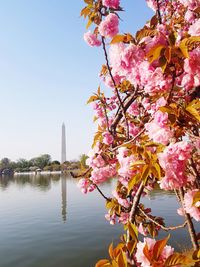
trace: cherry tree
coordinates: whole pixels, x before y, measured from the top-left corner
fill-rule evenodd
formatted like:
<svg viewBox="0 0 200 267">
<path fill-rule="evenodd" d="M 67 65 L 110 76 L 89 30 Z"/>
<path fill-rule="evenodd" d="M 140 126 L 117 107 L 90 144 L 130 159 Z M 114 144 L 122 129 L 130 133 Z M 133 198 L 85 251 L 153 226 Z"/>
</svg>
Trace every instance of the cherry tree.
<svg viewBox="0 0 200 267">
<path fill-rule="evenodd" d="M 196 233 L 193 222 L 200 221 L 200 140 L 199 136 L 200 112 L 200 20 L 200 0 L 146 0 L 147 4 L 156 13 L 134 36 L 130 33 L 119 33 L 120 13 L 123 9 L 119 0 L 84 0 L 85 6 L 80 13 L 87 21 L 87 31 L 84 35 L 84 40 L 92 47 L 103 48 L 105 62 L 100 71 L 100 78 L 111 93 L 107 97 L 99 86 L 97 92 L 89 98 L 88 103 L 92 104 L 95 114 L 94 120 L 98 124 L 91 150 L 88 154 L 87 169 L 82 169 L 79 175 L 78 185 L 83 193 L 87 193 L 97 189 L 106 202 L 107 213 L 105 217 L 112 224 L 118 223 L 123 224 L 125 233 L 121 236 L 121 242 L 114 247 L 112 243 L 109 248 L 110 259 L 102 259 L 95 266 L 117 266 L 121 267 L 130 266 L 154 267 L 185 266 L 198 266 L 200 257 L 199 242 L 200 235 Z M 177 211 L 177 216 L 183 216 L 183 225 L 165 226 L 165 220 L 152 213 L 150 208 L 143 205 L 140 199 L 159 186 L 162 191 L 174 191 L 180 207 Z M 170 232 L 173 236 L 173 231 L 185 226 L 189 233 L 191 241 L 191 252 L 186 254 L 175 252 L 173 248 L 167 244 L 170 235 L 161 240 L 155 239 L 159 231 Z M 101 184 L 110 179 L 116 180 L 116 189 L 107 197 L 100 188 Z M 139 240 L 138 233 L 145 237 Z"/>
</svg>

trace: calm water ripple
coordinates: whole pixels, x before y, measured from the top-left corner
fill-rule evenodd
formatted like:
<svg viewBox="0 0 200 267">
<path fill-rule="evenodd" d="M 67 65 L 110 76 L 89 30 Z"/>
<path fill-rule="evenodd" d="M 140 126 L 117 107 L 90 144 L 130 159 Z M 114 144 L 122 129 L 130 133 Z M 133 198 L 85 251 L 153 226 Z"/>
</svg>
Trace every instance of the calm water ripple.
<svg viewBox="0 0 200 267">
<path fill-rule="evenodd" d="M 120 225 L 112 226 L 104 219 L 105 210 L 104 201 L 96 192 L 87 195 L 82 195 L 77 187 L 75 181 L 69 177 L 61 177 L 57 175 L 52 176 L 48 175 L 44 176 L 40 175 L 36 176 L 22 175 L 11 178 L 7 177 L 0 177 L 0 267 L 93 267 L 98 259 L 107 256 L 107 247 L 112 241 L 116 241 L 120 234 L 122 229 Z M 183 218 L 175 216 L 178 207 L 173 194 L 162 195 L 158 189 L 149 199 L 151 200 L 143 199 L 143 203 L 151 207 L 154 213 L 159 216 L 167 216 L 166 220 L 166 224 L 177 224 L 182 223 Z M 187 247 L 187 234 L 182 230 L 178 230 L 171 242 L 176 248 L 180 248 L 181 243 Z M 108 183 L 102 186 L 102 190 L 107 194 L 114 188 L 114 184 Z M 161 236 L 166 236 L 166 233 L 162 233 Z"/>
</svg>

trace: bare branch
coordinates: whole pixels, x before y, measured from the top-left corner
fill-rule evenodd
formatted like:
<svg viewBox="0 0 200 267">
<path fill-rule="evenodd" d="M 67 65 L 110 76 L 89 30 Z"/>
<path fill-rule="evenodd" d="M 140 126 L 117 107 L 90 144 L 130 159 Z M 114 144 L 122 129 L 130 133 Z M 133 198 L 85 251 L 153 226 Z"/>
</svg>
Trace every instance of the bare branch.
<svg viewBox="0 0 200 267">
<path fill-rule="evenodd" d="M 95 183 L 93 183 L 98 191 L 103 197 L 105 199 L 108 201 L 112 200 L 104 195 L 104 194 L 100 189 Z"/>
<path fill-rule="evenodd" d="M 89 168 L 84 172 L 80 174 L 75 174 L 74 172 L 70 172 L 70 175 L 74 178 L 78 178 L 83 177 L 90 172 L 92 168 L 91 167 Z"/>
<path fill-rule="evenodd" d="M 137 209 L 140 199 L 141 196 L 144 189 L 143 181 L 142 181 L 139 187 L 135 196 L 134 197 L 133 203 L 131 209 L 129 219 L 132 222 L 136 221 L 135 220 L 136 209 Z"/>
<path fill-rule="evenodd" d="M 159 0 L 156 0 L 157 4 L 157 13 L 159 24 L 162 24 L 162 20 L 160 10 L 160 5 Z"/>
<path fill-rule="evenodd" d="M 109 64 L 108 55 L 106 50 L 105 39 L 106 38 L 102 37 L 102 41 L 104 53 L 105 55 L 106 63 L 109 73 L 110 76 L 114 86 L 117 97 L 122 110 L 122 112 L 126 125 L 127 135 L 127 139 L 129 139 L 129 129 L 128 120 L 127 120 L 125 111 L 123 103 L 121 99 L 117 88 L 116 83 L 112 74 L 111 69 Z"/>
<path fill-rule="evenodd" d="M 126 142 L 125 142 L 122 144 L 118 146 L 113 148 L 112 151 L 116 151 L 118 148 L 123 147 L 123 146 L 134 142 L 145 130 L 145 128 L 143 128 L 135 137 Z"/>
<path fill-rule="evenodd" d="M 147 214 L 140 208 L 139 207 L 140 212 L 150 221 L 154 223 L 154 224 L 158 226 L 165 231 L 174 230 L 181 228 L 183 228 L 187 225 L 187 221 L 186 221 L 182 224 L 181 225 L 173 226 L 166 227 L 163 225 L 159 223 L 152 218 Z"/>
</svg>

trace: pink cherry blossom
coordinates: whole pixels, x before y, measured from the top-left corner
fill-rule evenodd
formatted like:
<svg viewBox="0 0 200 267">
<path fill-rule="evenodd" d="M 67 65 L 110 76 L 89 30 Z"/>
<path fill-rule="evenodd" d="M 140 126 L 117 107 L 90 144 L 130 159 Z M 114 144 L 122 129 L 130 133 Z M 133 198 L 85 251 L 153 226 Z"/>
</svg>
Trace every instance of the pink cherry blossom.
<svg viewBox="0 0 200 267">
<path fill-rule="evenodd" d="M 85 193 L 90 192 L 94 190 L 95 188 L 96 187 L 92 184 L 91 183 L 88 179 L 83 178 L 81 179 L 80 179 L 77 185 L 80 189 L 82 193 L 87 194 Z"/>
<path fill-rule="evenodd" d="M 184 66 L 184 70 L 185 72 L 182 79 L 182 84 L 180 84 L 188 90 L 194 87 L 196 87 L 200 85 L 200 47 L 197 47 L 197 48 L 190 52 L 190 57 L 185 59 Z"/>
<path fill-rule="evenodd" d="M 158 10 L 157 9 L 157 4 L 156 0 L 146 0 L 148 6 L 154 11 Z"/>
<path fill-rule="evenodd" d="M 103 143 L 107 144 L 108 145 L 112 144 L 114 140 L 113 136 L 108 132 L 104 132 L 103 135 Z"/>
<path fill-rule="evenodd" d="M 119 27 L 119 20 L 116 14 L 111 13 L 107 16 L 106 16 L 105 20 L 100 23 L 99 28 L 99 32 L 102 36 L 106 37 L 111 38 L 117 34 L 119 30 L 118 25 Z"/>
<path fill-rule="evenodd" d="M 131 178 L 135 171 L 131 170 L 131 163 L 132 163 L 137 160 L 135 158 L 133 155 L 129 156 L 123 157 L 119 154 L 118 156 L 117 154 L 117 158 L 120 165 L 120 168 L 118 169 L 118 173 L 121 177 L 126 178 Z M 126 186 L 127 186 L 127 181 L 129 180 L 125 179 L 123 183 L 121 179 L 121 182 Z"/>
<path fill-rule="evenodd" d="M 147 133 L 151 139 L 155 142 L 157 142 L 166 145 L 169 143 L 171 137 L 172 139 L 173 135 L 173 132 L 167 124 L 168 118 L 168 114 L 166 113 L 164 113 L 158 110 L 154 115 L 154 118 L 152 122 L 148 123 L 145 124 L 145 128 L 147 131 Z"/>
<path fill-rule="evenodd" d="M 113 195 L 116 199 L 120 205 L 126 208 L 129 208 L 130 204 L 127 199 L 121 198 L 116 190 L 113 190 L 112 193 Z"/>
<path fill-rule="evenodd" d="M 144 88 L 145 92 L 151 94 L 149 95 L 153 95 L 156 93 L 167 91 L 170 89 L 171 85 L 171 77 L 164 77 L 162 69 L 160 67 L 154 68 L 149 62 L 145 61 L 144 61 L 140 64 L 139 69 L 139 73 L 141 84 Z"/>
<path fill-rule="evenodd" d="M 121 212 L 120 216 L 118 220 L 118 222 L 123 224 L 127 224 L 129 219 L 129 213 Z"/>
<path fill-rule="evenodd" d="M 87 44 L 92 47 L 96 46 L 100 46 L 101 45 L 101 41 L 98 39 L 96 34 L 92 33 L 90 32 L 92 31 L 89 31 L 84 34 L 84 39 Z"/>
<path fill-rule="evenodd" d="M 164 170 L 165 172 L 165 176 L 161 181 L 160 186 L 162 189 L 169 190 L 177 189 L 181 187 L 186 185 L 188 178 L 185 172 L 186 171 L 186 167 L 187 161 L 191 156 L 192 147 L 189 143 L 185 141 L 181 141 L 174 144 L 170 144 L 163 152 L 158 154 L 159 163 Z"/>
<path fill-rule="evenodd" d="M 200 0 L 179 0 L 184 6 L 192 10 L 193 10 L 199 7 L 200 5 Z"/>
<path fill-rule="evenodd" d="M 105 213 L 105 219 L 109 221 L 111 225 L 114 225 L 116 222 L 116 215 L 114 214 L 110 214 L 110 209 L 106 215 Z"/>
<path fill-rule="evenodd" d="M 117 9 L 119 7 L 120 1 L 118 0 L 103 0 L 102 3 L 103 5 L 109 8 L 112 8 Z"/>
<path fill-rule="evenodd" d="M 196 221 L 200 221 L 200 204 L 199 200 L 194 206 L 193 203 L 193 198 L 195 194 L 195 193 L 199 191 L 198 189 L 193 189 L 195 190 L 189 190 L 184 196 L 184 203 L 186 212 L 190 214 Z"/>
<path fill-rule="evenodd" d="M 130 135 L 135 136 L 140 132 L 140 128 L 134 125 L 136 124 L 133 123 L 129 123 L 129 133 Z"/>
<path fill-rule="evenodd" d="M 144 236 L 147 236 L 148 232 L 143 226 L 141 222 L 138 227 L 138 232 Z"/>
<path fill-rule="evenodd" d="M 94 168 L 91 173 L 91 178 L 90 178 L 95 184 L 99 184 L 104 182 L 109 179 L 115 177 L 116 173 L 116 171 L 115 166 L 109 165 L 107 165 L 107 166 L 99 168 Z"/>
<path fill-rule="evenodd" d="M 199 36 L 200 34 L 200 19 L 196 20 L 190 27 L 188 33 L 193 36 Z"/>
<path fill-rule="evenodd" d="M 139 114 L 139 107 L 137 101 L 134 101 L 130 106 L 127 111 L 128 111 L 128 113 L 134 116 L 140 115 Z"/>
<path fill-rule="evenodd" d="M 190 11 L 192 10 L 187 10 L 185 14 L 185 17 L 186 21 L 190 22 L 188 23 L 193 23 L 195 19 L 195 15 L 194 12 Z"/>
</svg>

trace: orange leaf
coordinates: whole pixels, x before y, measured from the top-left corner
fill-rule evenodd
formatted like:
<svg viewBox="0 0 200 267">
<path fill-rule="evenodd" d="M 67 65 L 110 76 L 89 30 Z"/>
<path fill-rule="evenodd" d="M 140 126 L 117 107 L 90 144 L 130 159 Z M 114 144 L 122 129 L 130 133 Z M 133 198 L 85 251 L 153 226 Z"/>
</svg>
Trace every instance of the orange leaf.
<svg viewBox="0 0 200 267">
<path fill-rule="evenodd" d="M 178 253 L 173 253 L 175 254 L 171 255 L 166 259 L 165 264 L 164 266 L 167 267 L 171 267 L 177 265 L 182 265 L 180 266 L 191 264 L 188 266 L 193 266 L 194 262 L 193 260 L 182 254 Z"/>
<path fill-rule="evenodd" d="M 151 261 L 151 257 L 148 247 L 147 243 L 146 243 L 144 248 L 143 251 L 143 252 L 145 256 L 149 261 L 150 263 Z"/>
<path fill-rule="evenodd" d="M 111 265 L 109 261 L 110 260 L 105 259 L 101 259 L 103 260 L 99 260 L 96 264 L 95 267 L 111 267 Z"/>
<path fill-rule="evenodd" d="M 155 244 L 153 250 L 153 259 L 157 261 L 158 259 L 159 261 L 159 258 L 163 250 L 166 245 L 170 235 L 167 235 L 169 236 L 164 239 L 160 240 L 158 240 Z"/>
<path fill-rule="evenodd" d="M 115 35 L 110 43 L 111 44 L 115 44 L 121 42 L 125 41 L 124 40 L 124 37 L 126 36 L 122 35 Z"/>
<path fill-rule="evenodd" d="M 164 45 L 159 44 L 155 46 L 151 49 L 150 50 L 147 54 L 147 57 L 150 63 L 151 63 L 156 60 L 161 56 L 161 53 L 165 47 Z"/>
<path fill-rule="evenodd" d="M 110 258 L 113 259 L 114 258 L 113 247 L 113 243 L 111 243 L 109 247 L 109 250 L 108 250 Z"/>
</svg>

